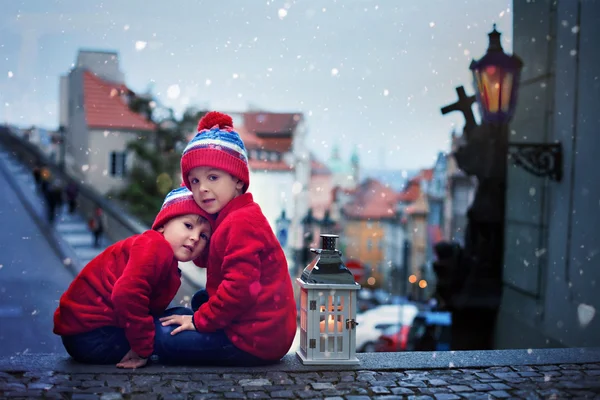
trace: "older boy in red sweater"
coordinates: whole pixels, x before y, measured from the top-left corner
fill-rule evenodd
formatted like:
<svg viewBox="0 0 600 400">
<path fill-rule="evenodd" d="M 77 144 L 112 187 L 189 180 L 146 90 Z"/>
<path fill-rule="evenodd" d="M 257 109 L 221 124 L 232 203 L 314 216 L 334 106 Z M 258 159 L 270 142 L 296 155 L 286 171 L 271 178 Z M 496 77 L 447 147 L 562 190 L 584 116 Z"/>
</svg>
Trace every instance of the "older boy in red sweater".
<svg viewBox="0 0 600 400">
<path fill-rule="evenodd" d="M 59 306 L 54 315 L 54 333 L 61 335 L 66 350 L 75 360 L 86 363 L 101 364 L 117 363 L 117 367 L 134 368 L 144 366 L 154 349 L 155 329 L 155 317 L 162 315 L 181 285 L 178 261 L 185 262 L 204 256 L 211 233 L 211 217 L 196 204 L 190 191 L 185 186 L 169 192 L 150 230 L 115 243 L 90 261 L 74 280 L 61 298 Z"/>
<path fill-rule="evenodd" d="M 206 291 L 209 297 L 192 316 L 173 315 L 160 319 L 165 327 L 172 324 L 181 325 L 171 332 L 174 336 L 182 336 L 180 348 L 185 347 L 187 351 L 172 361 L 181 363 L 250 365 L 263 364 L 277 361 L 288 352 L 296 332 L 296 308 L 291 281 L 284 253 L 261 209 L 247 190 L 249 185 L 248 160 L 243 142 L 234 130 L 231 116 L 211 111 L 199 122 L 198 133 L 184 150 L 181 162 L 182 173 L 185 184 L 192 191 L 195 201 L 203 210 L 216 217 L 215 230 L 211 240 L 207 270 Z"/>
</svg>

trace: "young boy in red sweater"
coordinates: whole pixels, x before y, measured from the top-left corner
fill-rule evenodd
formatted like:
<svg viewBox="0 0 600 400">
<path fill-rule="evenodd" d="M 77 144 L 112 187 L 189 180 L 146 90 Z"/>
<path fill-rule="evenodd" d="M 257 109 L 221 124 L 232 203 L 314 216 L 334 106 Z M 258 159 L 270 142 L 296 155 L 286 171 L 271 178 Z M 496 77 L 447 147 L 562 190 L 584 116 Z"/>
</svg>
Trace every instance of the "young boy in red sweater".
<svg viewBox="0 0 600 400">
<path fill-rule="evenodd" d="M 179 289 L 181 273 L 178 267 L 178 261 L 185 262 L 206 256 L 207 246 L 211 233 L 211 217 L 196 204 L 190 191 L 185 186 L 169 192 L 150 230 L 115 243 L 90 261 L 74 280 L 61 298 L 54 316 L 54 333 L 60 335 L 66 350 L 77 361 L 95 364 L 115 364 L 122 368 L 135 368 L 144 366 L 154 349 L 156 317 L 162 315 Z"/>
<path fill-rule="evenodd" d="M 171 361 L 175 363 L 206 364 L 224 364 L 244 366 L 271 363 L 279 360 L 289 351 L 296 332 L 296 306 L 290 277 L 284 253 L 261 209 L 247 190 L 249 185 L 248 159 L 243 141 L 234 130 L 231 116 L 211 111 L 200 120 L 197 134 L 183 151 L 181 166 L 184 183 L 192 192 L 195 201 L 203 210 L 216 217 L 215 230 L 211 239 L 207 269 L 206 295 L 203 304 L 197 304 L 200 293 L 193 298 L 192 307 L 199 307 L 193 316 L 174 315 L 161 318 L 163 326 L 180 325 L 170 333 L 182 339 L 172 341 L 187 350 Z"/>
</svg>

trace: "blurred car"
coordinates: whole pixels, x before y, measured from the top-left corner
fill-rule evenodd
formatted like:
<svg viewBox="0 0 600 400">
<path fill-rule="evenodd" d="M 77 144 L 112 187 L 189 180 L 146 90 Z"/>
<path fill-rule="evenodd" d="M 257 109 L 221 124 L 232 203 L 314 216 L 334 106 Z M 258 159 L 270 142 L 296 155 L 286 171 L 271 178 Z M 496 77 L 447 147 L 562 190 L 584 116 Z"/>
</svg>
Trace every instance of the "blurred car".
<svg viewBox="0 0 600 400">
<path fill-rule="evenodd" d="M 426 311 L 418 314 L 414 319 L 408 335 L 408 339 L 406 349 L 408 351 L 445 351 L 450 350 L 451 336 L 451 328 L 452 320 L 450 312 L 438 311 Z"/>
<path fill-rule="evenodd" d="M 369 310 L 357 315 L 356 320 L 359 324 L 356 328 L 356 350 L 359 352 L 372 352 L 376 351 L 376 343 L 383 331 L 391 326 L 400 325 L 410 326 L 415 316 L 418 314 L 419 310 L 417 306 L 410 303 L 402 304 L 382 305 Z"/>
<path fill-rule="evenodd" d="M 399 324 L 395 324 L 383 330 L 381 335 L 375 344 L 375 352 L 392 352 L 405 351 L 407 347 L 408 337 L 411 326 Z"/>
</svg>

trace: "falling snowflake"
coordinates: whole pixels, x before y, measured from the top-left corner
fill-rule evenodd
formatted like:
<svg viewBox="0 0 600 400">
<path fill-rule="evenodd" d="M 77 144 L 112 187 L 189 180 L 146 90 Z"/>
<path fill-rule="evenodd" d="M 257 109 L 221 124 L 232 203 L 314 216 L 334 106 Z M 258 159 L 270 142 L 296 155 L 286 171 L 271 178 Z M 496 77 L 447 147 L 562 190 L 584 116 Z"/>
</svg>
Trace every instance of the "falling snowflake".
<svg viewBox="0 0 600 400">
<path fill-rule="evenodd" d="M 339 72 L 340 71 L 336 68 L 332 68 L 331 73 L 332 76 L 337 76 Z"/>
<path fill-rule="evenodd" d="M 181 92 L 180 88 L 178 84 L 174 84 L 170 86 L 169 86 L 167 90 L 167 94 L 168 98 L 173 99 L 177 99 L 179 96 Z"/>
<path fill-rule="evenodd" d="M 136 41 L 135 44 L 135 49 L 138 51 L 140 51 L 146 48 L 147 44 L 147 42 L 143 41 Z"/>
<path fill-rule="evenodd" d="M 278 17 L 282 20 L 286 17 L 288 13 L 285 9 L 282 8 L 278 10 Z"/>
<path fill-rule="evenodd" d="M 12 78 L 14 75 L 12 71 L 8 71 L 8 78 Z"/>
<path fill-rule="evenodd" d="M 387 96 L 389 95 L 389 91 L 388 89 L 384 89 L 383 92 L 383 96 Z"/>
<path fill-rule="evenodd" d="M 206 79 L 205 84 L 206 86 L 210 86 L 212 82 L 210 79 Z"/>
<path fill-rule="evenodd" d="M 587 304 L 581 303 L 577 309 L 577 314 L 579 323 L 582 328 L 584 328 L 591 322 L 595 315 L 596 311 L 593 306 Z"/>
</svg>

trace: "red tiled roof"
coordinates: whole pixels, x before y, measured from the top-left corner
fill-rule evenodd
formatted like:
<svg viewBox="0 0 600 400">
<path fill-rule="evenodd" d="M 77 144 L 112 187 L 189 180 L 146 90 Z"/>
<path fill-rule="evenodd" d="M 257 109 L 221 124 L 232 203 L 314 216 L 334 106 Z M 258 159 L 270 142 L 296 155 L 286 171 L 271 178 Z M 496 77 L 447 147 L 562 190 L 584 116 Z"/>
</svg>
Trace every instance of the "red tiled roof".
<svg viewBox="0 0 600 400">
<path fill-rule="evenodd" d="M 387 187 L 377 180 L 372 179 L 368 179 L 359 186 L 356 190 L 354 199 L 349 203 L 344 206 L 344 212 L 347 216 L 360 219 L 373 219 L 394 218 L 396 215 L 396 202 L 397 194 L 391 189 Z"/>
<path fill-rule="evenodd" d="M 292 137 L 288 138 L 260 138 L 262 141 L 262 148 L 265 150 L 281 152 L 288 152 L 292 151 Z"/>
<path fill-rule="evenodd" d="M 295 129 L 302 118 L 302 115 L 297 113 L 283 113 L 261 112 L 247 112 L 243 114 L 244 121 L 243 123 L 247 130 L 255 134 L 260 137 L 267 136 L 277 136 L 292 135 Z"/>
<path fill-rule="evenodd" d="M 331 172 L 327 166 L 319 161 L 313 158 L 311 160 L 311 174 L 314 175 L 331 175 Z"/>
<path fill-rule="evenodd" d="M 420 187 L 419 181 L 414 181 L 409 181 L 407 186 L 401 193 L 397 194 L 397 201 L 408 203 L 411 203 L 415 201 L 419 198 L 421 192 Z"/>
<path fill-rule="evenodd" d="M 260 137 L 248 130 L 246 126 L 242 125 L 235 129 L 239 134 L 244 143 L 247 150 L 261 150 L 274 151 L 283 153 L 292 151 L 292 143 L 293 141 L 292 136 L 288 137 Z"/>
<path fill-rule="evenodd" d="M 249 161 L 249 165 L 252 170 L 265 171 L 263 170 L 272 171 L 291 171 L 295 168 L 289 165 L 283 161 L 266 161 L 262 160 L 250 159 Z"/>
<path fill-rule="evenodd" d="M 425 169 L 421 170 L 421 177 L 426 181 L 431 181 L 433 176 L 434 169 L 432 168 L 428 168 L 430 169 Z"/>
<path fill-rule="evenodd" d="M 401 193 L 397 194 L 397 201 L 408 203 L 416 202 L 421 194 L 421 188 L 420 182 L 423 180 L 427 181 L 431 181 L 433 174 L 433 168 L 428 169 L 424 169 L 420 170 L 418 174 L 411 178 Z"/>
<path fill-rule="evenodd" d="M 93 128 L 116 129 L 123 129 L 143 131 L 154 131 L 156 127 L 154 124 L 148 121 L 141 115 L 130 110 L 128 106 L 121 98 L 121 93 L 128 90 L 126 86 L 106 81 L 98 77 L 91 72 L 85 71 L 83 75 L 84 97 L 84 106 L 85 116 L 88 127 Z"/>
</svg>

